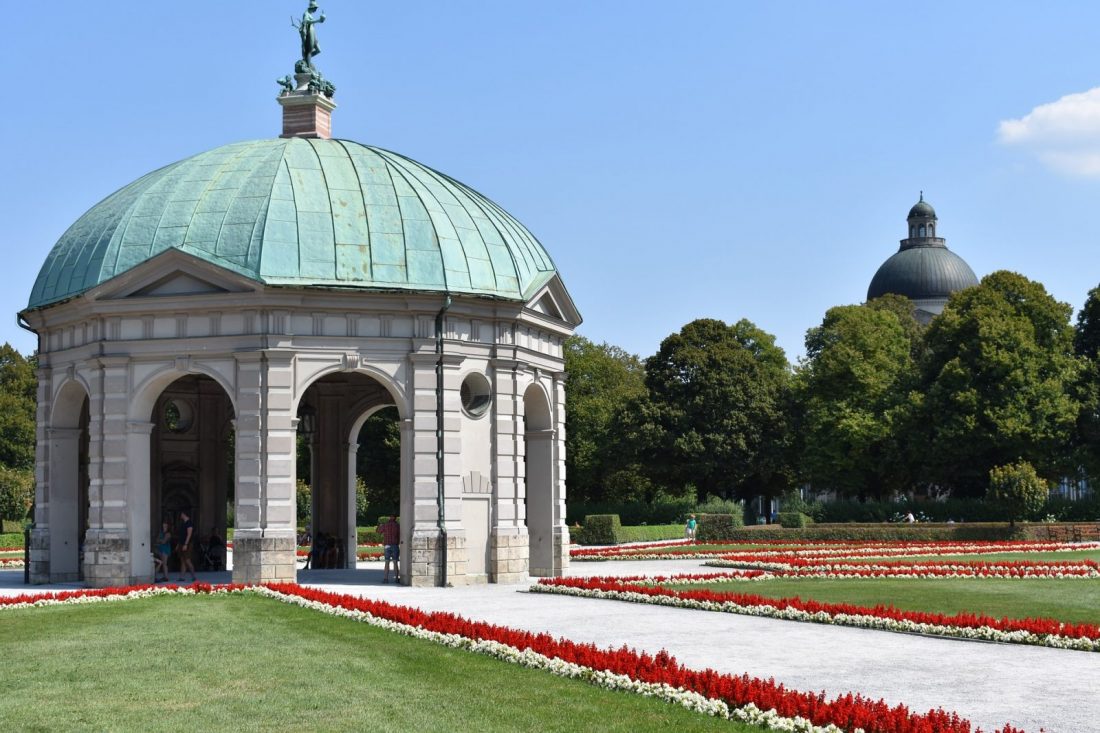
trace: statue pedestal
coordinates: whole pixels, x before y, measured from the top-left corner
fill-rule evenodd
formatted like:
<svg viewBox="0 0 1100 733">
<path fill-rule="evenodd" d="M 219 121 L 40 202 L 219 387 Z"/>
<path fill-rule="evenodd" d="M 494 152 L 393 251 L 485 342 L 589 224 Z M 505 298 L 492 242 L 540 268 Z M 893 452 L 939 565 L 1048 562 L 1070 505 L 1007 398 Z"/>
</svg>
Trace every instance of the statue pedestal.
<svg viewBox="0 0 1100 733">
<path fill-rule="evenodd" d="M 283 108 L 283 130 L 280 137 L 287 138 L 298 137 L 331 139 L 331 114 L 337 104 L 322 94 L 300 89 L 280 96 L 276 99 Z M 295 75 L 300 84 L 303 75 Z M 305 74 L 307 86 L 311 75 Z"/>
</svg>

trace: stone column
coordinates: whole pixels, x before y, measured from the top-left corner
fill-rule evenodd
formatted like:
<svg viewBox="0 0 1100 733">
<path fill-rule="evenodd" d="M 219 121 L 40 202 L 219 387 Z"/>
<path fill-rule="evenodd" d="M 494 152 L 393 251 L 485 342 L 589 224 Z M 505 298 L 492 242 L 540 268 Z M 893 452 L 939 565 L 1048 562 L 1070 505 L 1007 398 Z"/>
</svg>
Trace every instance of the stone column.
<svg viewBox="0 0 1100 733">
<path fill-rule="evenodd" d="M 236 461 L 236 522 L 233 557 L 233 581 L 239 583 L 290 582 L 296 578 L 296 547 L 294 481 L 296 448 L 294 418 L 291 412 L 293 381 L 293 355 L 282 352 L 242 352 L 235 355 L 238 363 Z"/>
<path fill-rule="evenodd" d="M 527 366 L 519 362 L 495 358 L 490 363 L 494 394 L 492 420 L 494 509 L 490 543 L 489 571 L 491 582 L 511 584 L 528 582 L 529 543 L 521 478 L 524 446 L 523 423 L 519 390 L 519 373 Z"/>
<path fill-rule="evenodd" d="M 127 474 L 128 482 L 127 499 L 129 511 L 129 526 L 131 530 L 131 583 L 151 583 L 154 579 L 151 515 L 151 436 L 154 426 L 154 422 L 130 421 L 127 425 Z"/>
<path fill-rule="evenodd" d="M 89 526 L 85 538 L 84 561 L 84 579 L 92 588 L 132 584 L 130 507 L 127 471 L 128 449 L 128 416 L 130 399 L 129 362 L 128 357 L 103 357 L 98 359 L 98 377 L 89 397 L 90 418 L 89 431 Z"/>
<path fill-rule="evenodd" d="M 50 519 L 48 526 L 34 531 L 47 534 L 37 549 L 48 549 L 47 569 L 43 582 L 68 582 L 80 579 L 79 555 L 80 530 L 79 523 L 79 443 L 81 432 L 80 428 L 51 428 L 47 431 L 50 458 L 48 512 Z M 32 533 L 32 575 L 33 570 L 35 543 Z"/>
<path fill-rule="evenodd" d="M 344 535 L 346 539 L 345 555 L 347 568 L 355 569 L 357 561 L 357 523 L 356 519 L 357 507 L 357 495 L 356 488 L 358 443 L 354 442 L 344 443 L 346 458 L 347 507 L 345 513 L 346 521 Z"/>
</svg>

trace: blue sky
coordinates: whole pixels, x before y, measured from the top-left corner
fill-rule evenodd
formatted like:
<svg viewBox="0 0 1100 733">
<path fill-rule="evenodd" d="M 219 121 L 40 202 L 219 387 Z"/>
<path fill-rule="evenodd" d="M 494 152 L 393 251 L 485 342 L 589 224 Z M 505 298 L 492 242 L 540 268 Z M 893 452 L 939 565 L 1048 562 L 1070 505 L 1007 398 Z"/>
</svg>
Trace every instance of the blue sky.
<svg viewBox="0 0 1100 733">
<path fill-rule="evenodd" d="M 334 0 L 325 3 L 317 65 L 337 86 L 334 134 L 401 152 L 473 186 L 521 219 L 547 246 L 585 318 L 580 333 L 649 356 L 664 338 L 694 318 L 749 319 L 775 336 L 792 361 L 802 354 L 804 335 L 832 305 L 862 302 L 872 275 L 905 234 L 905 215 L 922 188 L 940 216 L 939 232 L 979 275 L 1010 268 L 1038 281 L 1077 310 L 1100 279 L 1100 89 L 1100 3 L 948 2 L 671 2 L 481 0 L 386 3 Z M 116 189 L 154 168 L 228 142 L 276 136 L 281 128 L 274 79 L 291 71 L 299 45 L 289 21 L 307 5 L 301 1 L 96 3 L 43 1 L 19 8 L 18 33 L 7 34 L 7 94 L 0 129 L 6 146 L 0 192 L 5 264 L 0 298 L 0 337 L 27 353 L 36 344 L 14 321 L 52 244 L 81 213 Z"/>
</svg>

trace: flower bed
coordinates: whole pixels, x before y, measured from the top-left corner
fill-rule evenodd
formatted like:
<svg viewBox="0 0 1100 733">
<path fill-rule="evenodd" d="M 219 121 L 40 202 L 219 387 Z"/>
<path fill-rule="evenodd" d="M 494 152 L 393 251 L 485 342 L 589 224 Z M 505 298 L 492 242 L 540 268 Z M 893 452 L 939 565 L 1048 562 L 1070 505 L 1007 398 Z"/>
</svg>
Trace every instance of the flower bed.
<svg viewBox="0 0 1100 733">
<path fill-rule="evenodd" d="M 861 730 L 867 733 L 971 733 L 972 725 L 955 714 L 936 709 L 923 714 L 911 712 L 906 706 L 874 701 L 853 693 L 830 699 L 821 694 L 797 692 L 771 680 L 684 668 L 665 651 L 652 655 L 625 648 L 614 650 L 573 642 L 566 639 L 468 620 L 453 614 L 421 610 L 378 601 L 285 584 L 251 587 L 235 585 L 215 586 L 198 583 L 191 586 L 145 586 L 26 595 L 0 599 L 0 610 L 72 603 L 107 602 L 169 594 L 253 592 L 285 602 L 381 627 L 395 632 L 467 650 L 604 687 L 656 697 L 707 714 L 756 724 L 774 730 L 832 733 Z M 1007 724 L 999 733 L 1023 733 Z"/>
<path fill-rule="evenodd" d="M 1019 552 L 1068 552 L 1100 549 L 1100 542 L 999 541 L 995 542 L 875 542 L 791 542 L 790 546 L 779 549 L 739 552 L 719 549 L 722 545 L 697 544 L 691 552 L 663 552 L 673 544 L 654 544 L 641 547 L 616 547 L 573 550 L 570 557 L 575 560 L 654 560 L 677 559 L 720 559 L 734 562 L 740 560 L 755 562 L 769 559 L 804 558 L 808 560 L 818 560 L 830 557 L 910 557 L 970 554 L 974 555 Z"/>
<path fill-rule="evenodd" d="M 805 561 L 798 563 L 734 561 L 720 559 L 707 562 L 706 566 L 769 571 L 750 578 L 761 579 L 780 577 L 816 578 L 911 578 L 916 579 L 967 578 L 1028 579 L 1034 578 L 1087 579 L 1100 578 L 1100 563 L 1091 560 L 1056 562 L 1041 562 L 1019 561 L 954 563 L 927 562 L 913 563 L 852 563 L 834 562 L 810 563 Z M 735 580 L 751 579 L 742 574 L 731 577 Z"/>
<path fill-rule="evenodd" d="M 590 578 L 546 578 L 531 587 L 532 591 L 734 613 L 791 620 L 1011 643 L 1018 643 L 1088 651 L 1100 651 L 1100 626 L 1092 624 L 1073 624 L 1045 618 L 999 619 L 979 614 L 947 614 L 900 610 L 887 605 L 868 607 L 842 603 L 828 603 L 794 597 L 778 599 L 758 595 L 702 589 L 675 590 L 655 584 L 644 584 L 637 578 Z M 666 584 L 675 577 L 659 579 Z"/>
</svg>

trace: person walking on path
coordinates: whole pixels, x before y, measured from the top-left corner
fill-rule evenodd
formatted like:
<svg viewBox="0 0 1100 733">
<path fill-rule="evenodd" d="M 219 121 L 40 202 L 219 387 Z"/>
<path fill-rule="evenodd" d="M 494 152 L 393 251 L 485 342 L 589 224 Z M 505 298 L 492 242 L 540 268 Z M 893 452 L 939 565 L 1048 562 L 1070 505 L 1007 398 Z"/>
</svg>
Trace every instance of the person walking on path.
<svg viewBox="0 0 1100 733">
<path fill-rule="evenodd" d="M 694 541 L 696 533 L 697 522 L 694 514 L 690 514 L 685 527 L 685 538 Z"/>
<path fill-rule="evenodd" d="M 397 515 L 392 515 L 389 520 L 377 526 L 377 532 L 382 535 L 384 548 L 384 573 L 383 584 L 388 582 L 391 559 L 394 567 L 395 583 L 400 583 L 399 556 L 399 547 L 401 543 L 400 534 L 400 529 Z"/>
<path fill-rule="evenodd" d="M 157 536 L 155 544 L 155 582 L 165 581 L 169 581 L 168 568 L 168 561 L 172 551 L 171 540 L 171 534 L 169 530 L 169 521 L 163 521 L 161 529 Z"/>
<path fill-rule="evenodd" d="M 193 563 L 191 557 L 191 544 L 194 532 L 194 526 L 187 510 L 179 512 L 181 521 L 179 550 L 181 559 L 180 562 L 180 577 L 177 579 L 181 582 L 185 580 L 184 575 L 185 570 L 190 573 L 190 578 L 192 582 L 197 580 Z"/>
</svg>

